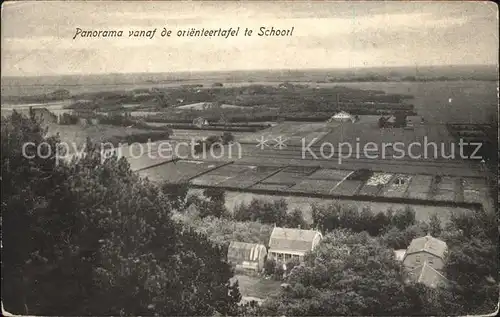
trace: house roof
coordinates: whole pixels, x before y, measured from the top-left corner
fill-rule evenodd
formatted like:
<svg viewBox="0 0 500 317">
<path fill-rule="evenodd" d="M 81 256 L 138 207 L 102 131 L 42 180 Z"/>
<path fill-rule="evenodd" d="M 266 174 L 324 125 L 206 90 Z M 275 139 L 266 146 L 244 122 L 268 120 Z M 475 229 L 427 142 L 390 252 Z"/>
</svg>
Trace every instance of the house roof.
<svg viewBox="0 0 500 317">
<path fill-rule="evenodd" d="M 447 280 L 445 276 L 444 276 L 425 261 L 423 264 L 409 271 L 408 272 L 408 276 L 410 280 L 417 283 L 421 283 L 430 287 L 436 287 L 439 282 L 443 282 Z"/>
<path fill-rule="evenodd" d="M 267 252 L 265 245 L 257 244 L 240 242 L 232 241 L 229 246 L 228 251 L 228 260 L 233 262 L 252 261 L 256 261 L 260 258 L 266 256 Z"/>
<path fill-rule="evenodd" d="M 426 252 L 434 255 L 443 259 L 447 250 L 447 244 L 443 241 L 433 237 L 429 235 L 414 239 L 412 241 L 407 249 L 405 256 L 414 253 L 422 252 Z"/>
<path fill-rule="evenodd" d="M 318 231 L 310 230 L 292 229 L 275 227 L 272 232 L 270 238 L 269 245 L 270 249 L 285 250 L 293 251 L 298 252 L 304 252 L 311 251 L 313 246 L 313 242 L 317 235 L 322 236 Z"/>
<path fill-rule="evenodd" d="M 396 119 L 395 116 L 391 115 L 387 120 L 387 122 L 394 123 L 395 123 Z"/>
</svg>

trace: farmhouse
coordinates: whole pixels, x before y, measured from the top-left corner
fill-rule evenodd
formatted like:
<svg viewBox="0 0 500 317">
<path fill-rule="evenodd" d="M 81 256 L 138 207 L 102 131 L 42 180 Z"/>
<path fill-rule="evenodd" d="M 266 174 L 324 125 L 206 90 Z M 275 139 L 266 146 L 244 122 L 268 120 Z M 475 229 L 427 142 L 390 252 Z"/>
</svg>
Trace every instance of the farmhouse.
<svg viewBox="0 0 500 317">
<path fill-rule="evenodd" d="M 264 263 L 267 257 L 267 251 L 265 246 L 260 244 L 254 244 L 250 243 L 238 242 L 232 241 L 229 246 L 227 257 L 229 262 L 234 266 L 237 271 L 248 271 L 253 273 L 257 273 L 261 271 L 264 267 Z"/>
<path fill-rule="evenodd" d="M 440 283 L 445 283 L 446 279 L 440 272 L 444 267 L 448 250 L 447 246 L 445 242 L 428 235 L 427 236 L 414 239 L 410 244 L 403 257 L 403 265 L 407 271 L 407 280 L 418 283 L 422 283 L 430 287 L 435 287 Z"/>
<path fill-rule="evenodd" d="M 272 232 L 269 242 L 269 255 L 279 261 L 287 261 L 291 259 L 297 259 L 302 262 L 306 253 L 313 250 L 318 245 L 322 238 L 321 232 L 310 230 L 292 229 L 275 227 Z"/>
<path fill-rule="evenodd" d="M 353 122 L 355 121 L 355 117 L 348 113 L 344 111 L 340 111 L 331 117 L 328 121 L 328 122 L 337 121 L 344 122 L 349 121 Z"/>
<path fill-rule="evenodd" d="M 447 246 L 445 242 L 428 235 L 413 240 L 408 247 L 403 260 L 403 265 L 408 268 L 414 268 L 421 265 L 426 262 L 439 271 L 444 267 L 447 251 Z"/>
</svg>

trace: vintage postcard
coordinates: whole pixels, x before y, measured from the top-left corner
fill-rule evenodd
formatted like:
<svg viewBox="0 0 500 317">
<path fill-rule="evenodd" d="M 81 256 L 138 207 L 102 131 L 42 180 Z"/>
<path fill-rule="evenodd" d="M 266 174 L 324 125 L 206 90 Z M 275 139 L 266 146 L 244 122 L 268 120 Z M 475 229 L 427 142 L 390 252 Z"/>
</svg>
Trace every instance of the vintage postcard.
<svg viewBox="0 0 500 317">
<path fill-rule="evenodd" d="M 499 308 L 498 217 L 498 158 L 499 36 L 498 5 L 483 1 L 120 1 L 6 1 L 1 8 L 1 127 L 2 311 L 7 316 L 435 316 L 494 315 Z"/>
</svg>

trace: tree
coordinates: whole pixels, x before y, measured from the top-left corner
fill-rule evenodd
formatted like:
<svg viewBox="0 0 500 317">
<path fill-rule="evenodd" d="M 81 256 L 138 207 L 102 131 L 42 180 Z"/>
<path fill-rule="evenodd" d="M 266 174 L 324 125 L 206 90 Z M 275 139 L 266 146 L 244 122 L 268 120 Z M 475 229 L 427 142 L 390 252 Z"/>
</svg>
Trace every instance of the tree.
<svg viewBox="0 0 500 317">
<path fill-rule="evenodd" d="M 498 254 L 498 221 L 495 213 L 483 210 L 478 210 L 473 213 L 465 213 L 453 215 L 449 224 L 442 234 L 442 238 L 449 244 L 449 255 L 445 269 L 446 275 L 451 282 L 450 290 L 454 296 L 456 301 L 460 302 L 466 310 L 458 313 L 465 314 L 487 314 L 494 311 L 498 303 L 499 294 L 498 273 L 499 269 Z"/>
<path fill-rule="evenodd" d="M 217 188 L 207 188 L 203 191 L 203 195 L 208 198 L 211 202 L 224 203 L 225 201 L 225 192 L 223 189 Z"/>
<path fill-rule="evenodd" d="M 286 227 L 291 228 L 296 228 L 307 229 L 308 225 L 304 219 L 303 214 L 301 210 L 297 208 L 295 208 L 287 217 L 286 223 Z"/>
<path fill-rule="evenodd" d="M 132 172 L 126 160 L 112 157 L 101 162 L 100 151 L 88 139 L 85 156 L 70 163 L 58 162 L 55 156 L 58 141 L 47 137 L 37 122 L 14 113 L 10 118 L 2 118 L 1 152 L 2 160 L 2 186 L 2 205 L 3 282 L 2 287 L 3 303 L 7 311 L 26 314 L 63 315 L 211 315 L 217 312 L 227 315 L 236 312 L 237 298 L 230 280 L 233 274 L 231 266 L 226 260 L 226 249 L 209 241 L 207 237 L 171 219 L 170 202 L 158 187 Z M 45 159 L 36 154 L 35 148 L 27 147 L 29 158 L 21 152 L 25 142 L 33 142 L 37 145 L 47 142 L 46 151 L 53 153 Z"/>
<path fill-rule="evenodd" d="M 221 137 L 223 145 L 224 144 L 228 144 L 234 141 L 235 140 L 234 136 L 231 132 L 225 131 Z"/>
<path fill-rule="evenodd" d="M 378 121 L 378 127 L 380 128 L 384 128 L 386 127 L 387 119 L 389 119 L 383 116 L 381 116 Z"/>
<path fill-rule="evenodd" d="M 403 112 L 396 112 L 394 115 L 395 119 L 394 126 L 397 127 L 405 127 L 406 125 L 406 119 L 407 115 Z"/>
<path fill-rule="evenodd" d="M 391 219 L 392 225 L 399 229 L 399 230 L 403 230 L 412 225 L 415 224 L 415 213 L 413 209 L 409 206 L 406 206 L 404 210 L 399 210 L 393 213 Z"/>
<path fill-rule="evenodd" d="M 430 234 L 434 237 L 439 237 L 441 234 L 442 230 L 441 225 L 441 221 L 435 212 L 430 217 L 429 222 L 429 226 Z"/>
<path fill-rule="evenodd" d="M 173 209 L 179 210 L 180 209 L 184 209 L 186 205 L 187 201 L 187 196 L 189 189 L 189 185 L 186 183 L 164 183 L 161 188 L 162 192 L 166 197 L 171 204 Z"/>
<path fill-rule="evenodd" d="M 285 200 L 282 199 L 271 201 L 253 198 L 249 205 L 242 204 L 238 205 L 235 209 L 234 214 L 234 218 L 239 221 L 259 221 L 263 223 L 270 224 L 275 224 L 278 226 L 285 226 L 287 219 L 287 214 L 288 206 Z"/>
<path fill-rule="evenodd" d="M 404 285 L 401 281 L 401 267 L 394 259 L 392 252 L 365 233 L 357 234 L 344 230 L 338 232 L 327 234 L 320 245 L 310 255 L 306 256 L 305 265 L 297 267 L 292 271 L 287 280 L 291 287 L 265 303 L 264 310 L 269 314 L 277 314 L 291 316 L 305 315 L 324 316 L 351 315 L 397 315 L 409 312 Z"/>
</svg>

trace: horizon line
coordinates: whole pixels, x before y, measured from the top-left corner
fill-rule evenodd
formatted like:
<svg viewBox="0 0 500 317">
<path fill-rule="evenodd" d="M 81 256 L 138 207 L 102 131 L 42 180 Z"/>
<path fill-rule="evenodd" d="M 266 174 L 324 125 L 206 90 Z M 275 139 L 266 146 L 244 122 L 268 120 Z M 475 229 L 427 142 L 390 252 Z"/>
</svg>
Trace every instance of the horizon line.
<svg viewBox="0 0 500 317">
<path fill-rule="evenodd" d="M 494 67 L 499 68 L 499 63 L 495 64 L 457 64 L 423 65 L 406 65 L 384 66 L 347 67 L 323 67 L 301 68 L 281 68 L 271 69 L 267 68 L 247 69 L 208 70 L 188 70 L 170 71 L 148 72 L 147 71 L 141 72 L 120 72 L 98 73 L 86 73 L 84 74 L 72 73 L 30 75 L 1 75 L 1 78 L 16 78 L 23 77 L 21 78 L 34 77 L 48 77 L 71 76 L 95 76 L 118 75 L 149 74 L 172 74 L 195 73 L 213 73 L 236 72 L 256 72 L 269 71 L 273 72 L 294 71 L 306 71 L 329 70 L 358 70 L 381 69 L 412 68 L 418 69 L 419 68 L 429 68 L 436 67 L 440 68 L 451 67 Z"/>
</svg>

